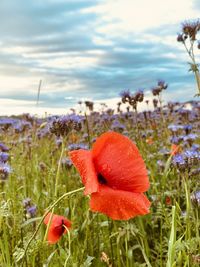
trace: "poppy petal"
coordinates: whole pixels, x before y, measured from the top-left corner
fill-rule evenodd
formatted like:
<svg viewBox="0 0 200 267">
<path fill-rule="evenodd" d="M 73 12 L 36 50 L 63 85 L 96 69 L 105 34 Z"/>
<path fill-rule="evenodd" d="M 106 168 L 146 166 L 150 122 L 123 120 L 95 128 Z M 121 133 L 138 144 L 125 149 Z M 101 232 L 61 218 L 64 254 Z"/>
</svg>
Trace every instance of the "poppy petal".
<svg viewBox="0 0 200 267">
<path fill-rule="evenodd" d="M 78 170 L 81 176 L 83 184 L 85 185 L 85 192 L 84 190 L 85 195 L 90 194 L 94 192 L 97 192 L 99 187 L 96 170 L 95 169 L 92 158 L 92 154 L 91 151 L 81 149 L 79 150 L 70 151 L 69 154 L 69 155 L 73 163 Z"/>
<path fill-rule="evenodd" d="M 127 220 L 136 216 L 148 214 L 149 212 L 150 203 L 146 196 L 142 193 L 136 193 L 119 190 L 115 190 L 107 186 L 103 185 L 101 185 L 99 189 L 99 192 L 93 193 L 91 194 L 90 205 L 91 211 L 103 213 L 105 214 L 114 220 Z"/>
<path fill-rule="evenodd" d="M 115 132 L 108 132 L 101 135 L 96 141 L 93 146 L 92 151 L 93 159 L 95 167 L 97 173 L 104 177 L 107 183 L 107 185 L 115 189 L 116 189 L 134 192 L 144 192 L 148 190 L 149 186 L 149 182 L 145 165 L 143 160 L 136 145 L 127 137 Z"/>
<path fill-rule="evenodd" d="M 50 225 L 48 232 L 48 234 L 47 239 L 50 244 L 54 244 L 55 243 L 59 240 L 62 235 L 66 233 L 66 229 L 62 226 L 64 225 L 68 228 L 72 227 L 71 226 L 71 221 L 70 221 L 66 218 L 63 216 L 58 215 L 54 214 L 53 213 Z M 44 220 L 44 222 L 47 226 L 48 224 L 52 213 L 48 213 Z"/>
<path fill-rule="evenodd" d="M 62 231 L 57 232 L 59 231 L 56 231 L 54 227 L 50 227 L 48 232 L 48 236 L 47 237 L 48 243 L 53 244 L 57 243 L 61 237 L 63 235 L 59 233 Z"/>
</svg>

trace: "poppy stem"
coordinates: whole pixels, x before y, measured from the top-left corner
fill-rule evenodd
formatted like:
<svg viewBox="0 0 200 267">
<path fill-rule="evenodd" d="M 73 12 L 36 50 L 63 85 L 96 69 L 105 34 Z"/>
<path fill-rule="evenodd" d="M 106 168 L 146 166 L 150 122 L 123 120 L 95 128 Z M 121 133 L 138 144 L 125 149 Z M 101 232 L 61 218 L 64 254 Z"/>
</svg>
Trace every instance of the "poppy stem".
<svg viewBox="0 0 200 267">
<path fill-rule="evenodd" d="M 71 242 L 70 233 L 67 227 L 63 224 L 63 226 L 66 230 L 68 235 L 68 241 L 69 243 L 68 252 L 69 250 L 68 255 L 65 261 L 64 266 L 65 267 L 67 267 L 67 263 L 71 255 Z"/>
<path fill-rule="evenodd" d="M 56 174 L 55 183 L 55 197 L 57 197 L 58 189 L 58 184 L 60 173 L 61 166 L 63 154 L 64 154 L 65 147 L 64 144 L 64 139 L 63 137 L 62 144 L 61 153 L 59 158 L 57 170 Z M 52 214 L 51 215 L 48 223 L 47 226 L 45 233 L 44 238 L 43 240 L 45 241 L 46 240 L 50 225 L 51 225 L 51 223 L 54 211 L 54 207 L 52 210 Z"/>
<path fill-rule="evenodd" d="M 81 187 L 81 188 L 68 192 L 64 194 L 60 197 L 51 205 L 46 209 L 46 211 L 42 217 L 35 231 L 29 240 L 25 248 L 23 258 L 25 257 L 29 247 L 31 243 L 37 234 L 45 218 L 50 211 L 62 200 L 66 197 L 73 194 L 84 190 L 85 187 Z M 22 262 L 22 266 L 24 261 L 24 259 Z"/>
</svg>

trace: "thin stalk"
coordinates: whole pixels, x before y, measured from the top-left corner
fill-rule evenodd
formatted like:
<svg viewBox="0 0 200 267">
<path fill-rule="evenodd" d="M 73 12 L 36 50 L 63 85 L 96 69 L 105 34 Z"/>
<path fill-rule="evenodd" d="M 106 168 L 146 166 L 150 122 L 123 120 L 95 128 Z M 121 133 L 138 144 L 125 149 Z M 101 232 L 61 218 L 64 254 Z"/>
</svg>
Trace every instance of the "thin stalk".
<svg viewBox="0 0 200 267">
<path fill-rule="evenodd" d="M 172 267 L 174 262 L 175 254 L 175 250 L 176 234 L 176 206 L 172 206 L 172 223 L 170 237 L 169 241 L 168 254 L 167 264 L 166 267 Z"/>
<path fill-rule="evenodd" d="M 184 180 L 184 184 L 186 199 L 186 237 L 189 241 L 191 238 L 191 227 L 190 218 L 191 208 L 190 195 L 188 186 L 187 179 L 183 178 Z"/>
<path fill-rule="evenodd" d="M 138 217 L 138 221 L 140 228 L 141 231 L 143 236 L 144 236 L 144 239 L 142 243 L 143 243 L 145 253 L 149 259 L 150 252 L 148 243 L 148 242 L 146 238 L 147 235 L 146 235 L 143 222 L 141 217 Z"/>
<path fill-rule="evenodd" d="M 64 154 L 65 147 L 64 146 L 64 138 L 62 141 L 62 147 L 60 156 L 57 169 L 55 183 L 55 197 L 57 197 L 58 191 L 58 184 L 60 173 L 61 166 L 63 154 Z"/>
<path fill-rule="evenodd" d="M 64 266 L 65 267 L 66 267 L 69 259 L 71 255 L 71 242 L 70 233 L 68 229 L 65 225 L 63 225 L 67 232 L 68 236 L 68 241 L 69 243 L 68 252 L 69 250 L 68 255 L 65 261 Z"/>
<path fill-rule="evenodd" d="M 88 119 L 87 115 L 85 112 L 86 124 L 87 132 L 88 136 L 88 140 L 89 148 L 91 148 L 91 143 L 90 132 Z"/>
<path fill-rule="evenodd" d="M 198 66 L 195 60 L 195 57 L 193 48 L 194 42 L 191 42 L 190 40 L 190 48 L 189 50 L 185 42 L 183 42 L 185 48 L 188 54 L 192 61 L 192 65 L 193 64 L 195 68 L 196 69 L 192 70 L 194 73 L 198 89 L 199 93 L 196 95 L 200 95 L 200 75 L 198 70 Z"/>
</svg>

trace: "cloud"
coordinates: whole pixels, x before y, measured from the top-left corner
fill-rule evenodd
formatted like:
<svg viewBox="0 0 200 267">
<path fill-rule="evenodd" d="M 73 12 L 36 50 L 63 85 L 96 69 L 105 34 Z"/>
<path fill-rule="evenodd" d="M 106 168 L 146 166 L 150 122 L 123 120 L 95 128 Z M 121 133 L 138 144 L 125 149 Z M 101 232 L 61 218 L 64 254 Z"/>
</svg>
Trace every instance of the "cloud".
<svg viewBox="0 0 200 267">
<path fill-rule="evenodd" d="M 188 96 L 188 88 L 194 88 L 195 84 L 193 75 L 187 71 L 187 60 L 183 47 L 176 42 L 176 35 L 180 28 L 180 22 L 186 13 L 191 16 L 197 13 L 188 1 L 182 0 L 182 12 L 180 17 L 177 13 L 168 14 L 180 4 L 179 0 L 175 3 L 171 0 L 162 7 L 160 1 L 154 0 L 150 4 L 155 13 L 155 17 L 150 13 L 147 5 L 148 14 L 139 20 L 144 9 L 140 9 L 144 0 L 139 3 L 127 0 L 125 5 L 123 0 L 96 1 L 88 0 L 84 1 L 78 0 L 58 1 L 54 0 L 34 1 L 17 0 L 19 1 L 2 0 L 0 7 L 1 22 L 0 27 L 0 81 L 0 99 L 13 99 L 13 101 L 36 101 L 39 80 L 42 79 L 42 85 L 40 99 L 40 108 L 60 108 L 74 106 L 80 98 L 88 98 L 100 101 L 107 97 L 111 101 L 118 96 L 121 90 L 128 88 L 134 91 L 141 87 L 148 90 L 154 85 L 159 78 L 165 79 L 169 84 L 168 93 L 175 95 L 179 99 Z M 166 11 L 169 16 L 162 17 Z M 176 93 L 181 89 L 181 93 Z"/>
</svg>

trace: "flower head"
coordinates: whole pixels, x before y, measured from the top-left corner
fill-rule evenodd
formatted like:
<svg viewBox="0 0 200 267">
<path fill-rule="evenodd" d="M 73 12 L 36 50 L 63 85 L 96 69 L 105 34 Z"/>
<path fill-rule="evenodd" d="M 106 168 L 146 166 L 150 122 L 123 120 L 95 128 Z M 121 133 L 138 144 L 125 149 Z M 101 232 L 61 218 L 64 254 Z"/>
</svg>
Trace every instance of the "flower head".
<svg viewBox="0 0 200 267">
<path fill-rule="evenodd" d="M 44 220 L 44 222 L 47 226 L 49 222 L 50 221 L 50 225 L 49 227 L 47 239 L 49 243 L 49 244 L 53 244 L 57 242 L 61 237 L 61 236 L 67 232 L 67 229 L 65 228 L 70 228 L 71 226 L 71 221 L 70 221 L 66 218 L 63 216 L 58 215 L 50 213 L 48 213 Z M 50 220 L 51 219 L 51 222 Z"/>
<path fill-rule="evenodd" d="M 195 39 L 196 41 L 196 35 L 197 33 L 200 29 L 200 24 L 199 20 L 194 20 L 196 21 L 185 21 L 182 25 L 182 30 L 185 35 L 190 37 L 190 39 L 194 41 Z"/>
<path fill-rule="evenodd" d="M 120 96 L 123 98 L 130 98 L 131 92 L 130 94 L 130 90 L 125 90 L 120 92 Z"/>
<path fill-rule="evenodd" d="M 81 176 L 83 184 L 85 185 L 85 193 L 86 195 L 90 194 L 90 209 L 94 212 L 99 212 L 103 213 L 115 220 L 127 220 L 138 215 L 144 215 L 149 213 L 150 202 L 143 193 L 149 189 L 149 182 L 145 165 L 143 160 L 135 144 L 128 138 L 115 132 L 107 132 L 100 136 L 93 145 L 92 150 L 78 150 L 69 152 L 71 159 Z"/>
<path fill-rule="evenodd" d="M 5 152 L 1 152 L 0 150 L 0 161 L 4 163 L 8 161 L 9 157 L 9 154 Z"/>
<path fill-rule="evenodd" d="M 5 144 L 1 143 L 0 144 L 0 151 L 5 152 L 9 151 L 9 149 Z"/>
<path fill-rule="evenodd" d="M 68 134 L 71 130 L 75 130 L 77 131 L 81 130 L 82 126 L 83 117 L 75 114 L 69 114 L 71 115 L 56 116 L 52 117 L 49 124 L 49 131 L 57 136 L 63 136 Z"/>
<path fill-rule="evenodd" d="M 0 161 L 0 180 L 6 180 L 8 176 L 11 171 L 11 170 L 10 166 L 6 163 L 4 163 Z"/>
<path fill-rule="evenodd" d="M 161 79 L 159 79 L 157 83 L 157 84 L 161 89 L 161 90 L 165 89 L 163 90 L 167 89 L 168 85 L 169 84 L 165 84 L 167 83 L 163 80 Z"/>
<path fill-rule="evenodd" d="M 36 205 L 31 205 L 33 206 L 28 206 L 26 209 L 27 213 L 27 217 L 31 217 L 31 218 L 35 217 L 37 210 L 37 209 Z"/>
</svg>

